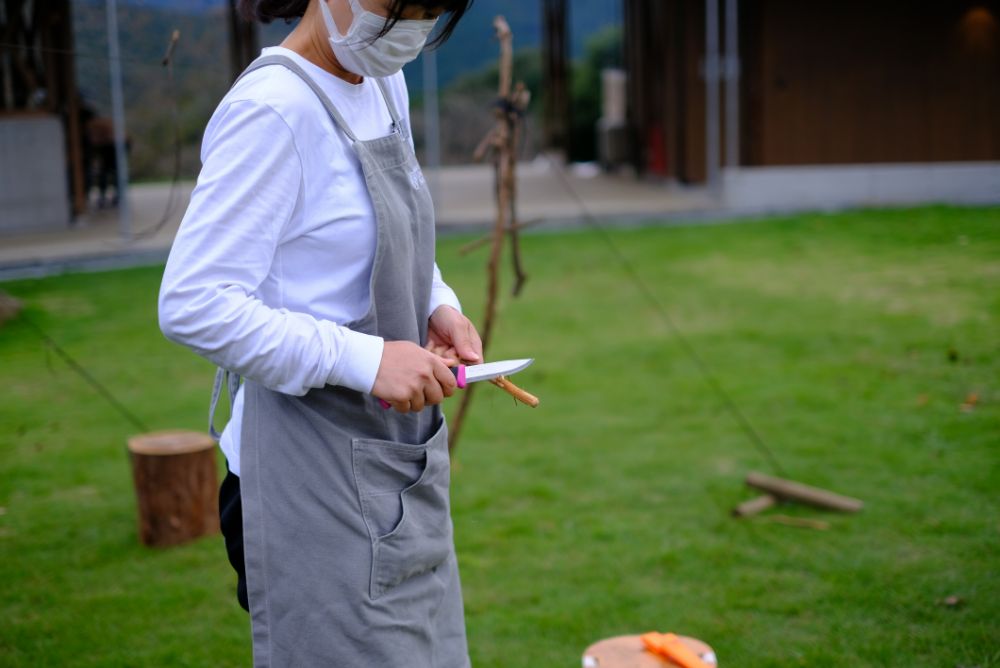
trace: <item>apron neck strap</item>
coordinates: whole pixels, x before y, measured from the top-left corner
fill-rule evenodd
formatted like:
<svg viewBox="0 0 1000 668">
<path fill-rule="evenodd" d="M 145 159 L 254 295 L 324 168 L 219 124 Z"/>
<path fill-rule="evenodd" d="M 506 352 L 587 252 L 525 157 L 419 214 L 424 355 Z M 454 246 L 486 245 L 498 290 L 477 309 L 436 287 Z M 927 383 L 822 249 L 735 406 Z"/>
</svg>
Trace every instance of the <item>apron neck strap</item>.
<svg viewBox="0 0 1000 668">
<path fill-rule="evenodd" d="M 267 66 L 278 65 L 284 66 L 302 79 L 313 91 L 336 124 L 352 142 L 357 143 L 359 140 L 339 111 L 326 94 L 310 75 L 297 63 L 287 56 L 275 54 L 258 58 L 241 74 L 234 84 L 251 72 Z M 385 80 L 381 78 L 374 78 L 377 84 L 391 117 L 394 131 L 405 133 L 405 127 L 401 120 L 397 109 L 389 92 Z"/>
<path fill-rule="evenodd" d="M 285 67 L 297 75 L 312 89 L 336 124 L 353 143 L 359 140 L 333 103 L 320 87 L 304 70 L 300 65 L 290 58 L 283 55 L 273 54 L 258 58 L 244 71 L 236 81 L 240 81 L 244 77 L 251 72 L 267 66 L 280 65 Z"/>
<path fill-rule="evenodd" d="M 406 134 L 405 126 L 402 122 L 399 114 L 393 101 L 393 99 L 389 92 L 387 84 L 384 78 L 375 78 L 375 79 L 388 110 L 393 123 L 393 130 Z"/>
</svg>

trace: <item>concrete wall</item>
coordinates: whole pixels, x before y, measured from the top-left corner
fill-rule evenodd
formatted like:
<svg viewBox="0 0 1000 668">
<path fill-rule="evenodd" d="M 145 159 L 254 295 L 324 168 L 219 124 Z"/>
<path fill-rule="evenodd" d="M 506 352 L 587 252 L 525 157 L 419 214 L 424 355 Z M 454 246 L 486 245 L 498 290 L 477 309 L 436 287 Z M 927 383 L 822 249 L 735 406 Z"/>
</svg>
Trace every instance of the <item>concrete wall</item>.
<svg viewBox="0 0 1000 668">
<path fill-rule="evenodd" d="M 0 234 L 19 232 L 65 229 L 71 221 L 68 192 L 64 134 L 59 117 L 44 115 L 26 115 L 22 116 L 0 116 Z"/>
<path fill-rule="evenodd" d="M 764 212 L 809 209 L 831 209 L 861 206 L 909 205 L 929 203 L 980 204 L 1000 204 L 1000 162 L 966 162 L 962 163 L 878 164 L 832 166 L 756 167 L 723 170 L 723 189 L 725 206 L 733 209 Z"/>
</svg>

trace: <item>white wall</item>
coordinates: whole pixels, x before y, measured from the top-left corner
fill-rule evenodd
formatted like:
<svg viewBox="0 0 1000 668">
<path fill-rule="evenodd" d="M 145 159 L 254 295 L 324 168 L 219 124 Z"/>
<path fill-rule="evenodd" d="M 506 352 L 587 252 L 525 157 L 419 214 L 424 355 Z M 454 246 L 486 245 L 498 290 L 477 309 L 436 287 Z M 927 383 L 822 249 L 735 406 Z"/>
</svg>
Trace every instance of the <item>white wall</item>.
<svg viewBox="0 0 1000 668">
<path fill-rule="evenodd" d="M 59 117 L 46 115 L 25 115 L 21 116 L 0 116 L 0 235 L 5 233 L 65 229 L 71 221 L 68 196 L 67 169 L 63 129 Z"/>
<path fill-rule="evenodd" d="M 748 211 L 777 211 L 801 209 L 831 209 L 858 206 L 910 205 L 928 203 L 983 204 L 1000 204 L 1000 162 L 967 162 L 961 163 L 882 164 L 830 166 L 756 167 L 723 170 L 724 203 L 729 208 Z"/>
</svg>

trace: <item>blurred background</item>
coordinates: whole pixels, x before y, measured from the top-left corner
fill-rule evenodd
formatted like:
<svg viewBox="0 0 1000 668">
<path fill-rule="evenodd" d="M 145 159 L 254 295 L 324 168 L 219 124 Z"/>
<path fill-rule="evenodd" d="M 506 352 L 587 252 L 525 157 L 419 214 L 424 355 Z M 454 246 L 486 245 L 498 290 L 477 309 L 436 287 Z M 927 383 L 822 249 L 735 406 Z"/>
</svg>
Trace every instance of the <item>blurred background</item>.
<svg viewBox="0 0 1000 668">
<path fill-rule="evenodd" d="M 417 148 L 427 168 L 470 164 L 473 150 L 494 122 L 489 110 L 495 96 L 498 47 L 489 22 L 503 12 L 514 31 L 515 77 L 533 93 L 519 159 L 530 161 L 541 152 L 666 187 L 703 189 L 712 196 L 691 206 L 702 209 L 767 210 L 934 201 L 996 201 L 1000 152 L 1000 19 L 996 2 L 965 0 L 910 3 L 904 1 L 787 3 L 776 0 L 527 0 L 515 4 L 478 0 L 450 42 L 407 67 Z M 199 141 L 207 119 L 233 79 L 263 46 L 280 43 L 291 25 L 250 26 L 237 19 L 232 1 L 119 0 L 111 23 L 106 1 L 5 2 L 0 19 L 0 168 L 6 176 L 0 190 L 0 233 L 66 228 L 97 206 L 112 203 L 111 164 L 116 162 L 113 90 L 121 90 L 121 120 L 129 182 L 145 184 L 192 180 L 197 175 Z M 169 68 L 163 60 L 176 30 Z"/>
<path fill-rule="evenodd" d="M 476 0 L 449 43 L 406 67 L 415 143 L 436 203 L 439 265 L 475 323 L 497 307 L 489 358 L 536 358 L 515 380 L 543 401 L 531 410 L 490 386 L 477 393 L 452 460 L 452 507 L 473 663 L 477 666 L 579 666 L 583 650 L 598 639 L 658 629 L 709 641 L 723 666 L 999 666 L 1000 649 L 1000 387 L 1000 1 L 983 0 Z M 235 578 L 217 534 L 161 550 L 142 545 L 141 512 L 126 445 L 137 434 L 181 429 L 203 441 L 213 366 L 163 338 L 156 320 L 162 268 L 198 175 L 201 133 L 230 84 L 263 47 L 280 43 L 292 25 L 246 25 L 226 0 L 0 0 L 0 565 L 0 666 L 249 666 L 250 627 L 233 594 Z M 472 155 L 495 122 L 499 48 L 492 22 L 503 13 L 513 30 L 514 77 L 532 93 L 517 151 L 516 212 L 525 289 L 515 296 L 506 245 L 495 303 L 488 298 L 487 247 L 497 216 L 494 165 Z M 744 487 L 751 470 L 786 477 L 863 500 L 864 511 L 846 515 L 790 502 L 738 520 L 730 512 L 760 493 Z M 207 471 L 224 473 L 224 460 L 209 441 Z M 213 500 L 215 481 L 198 477 Z M 453 421 L 457 398 L 444 406 Z"/>
</svg>

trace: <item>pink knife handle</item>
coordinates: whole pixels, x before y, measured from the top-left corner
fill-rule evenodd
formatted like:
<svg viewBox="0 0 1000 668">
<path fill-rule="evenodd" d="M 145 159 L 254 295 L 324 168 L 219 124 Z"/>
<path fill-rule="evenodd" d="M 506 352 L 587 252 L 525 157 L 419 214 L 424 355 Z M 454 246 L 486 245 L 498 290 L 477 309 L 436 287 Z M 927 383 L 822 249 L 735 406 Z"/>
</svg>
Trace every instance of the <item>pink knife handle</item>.
<svg viewBox="0 0 1000 668">
<path fill-rule="evenodd" d="M 466 389 L 467 385 L 466 374 L 466 365 L 460 365 L 451 369 L 456 378 L 458 389 Z M 384 409 L 388 409 L 391 408 L 391 404 L 383 399 L 379 399 L 380 406 Z"/>
</svg>

